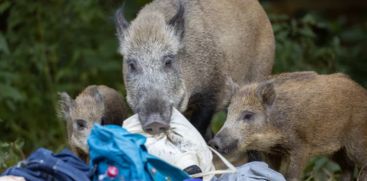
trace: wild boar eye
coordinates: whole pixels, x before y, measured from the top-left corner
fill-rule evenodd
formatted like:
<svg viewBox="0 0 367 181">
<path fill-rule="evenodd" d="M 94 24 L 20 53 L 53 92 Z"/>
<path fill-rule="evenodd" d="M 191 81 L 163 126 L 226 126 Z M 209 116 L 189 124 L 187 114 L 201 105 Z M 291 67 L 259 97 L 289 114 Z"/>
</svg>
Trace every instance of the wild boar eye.
<svg viewBox="0 0 367 181">
<path fill-rule="evenodd" d="M 80 130 L 86 129 L 87 127 L 87 121 L 81 119 L 77 119 L 79 120 L 76 120 L 77 129 Z"/>
<path fill-rule="evenodd" d="M 165 68 L 171 68 L 174 60 L 174 56 L 172 55 L 168 55 L 164 57 L 164 62 Z"/>
<path fill-rule="evenodd" d="M 243 117 L 241 119 L 245 121 L 249 121 L 253 119 L 254 115 L 254 113 L 249 111 L 245 111 L 243 112 L 241 117 Z"/>
<path fill-rule="evenodd" d="M 129 72 L 133 72 L 136 71 L 136 64 L 135 60 L 131 59 L 129 59 L 127 60 L 128 70 Z"/>
<path fill-rule="evenodd" d="M 129 70 L 131 71 L 135 71 L 136 69 L 135 65 L 131 63 L 129 65 Z"/>
<path fill-rule="evenodd" d="M 168 67 L 172 65 L 172 60 L 168 60 L 165 62 L 165 66 Z"/>
</svg>

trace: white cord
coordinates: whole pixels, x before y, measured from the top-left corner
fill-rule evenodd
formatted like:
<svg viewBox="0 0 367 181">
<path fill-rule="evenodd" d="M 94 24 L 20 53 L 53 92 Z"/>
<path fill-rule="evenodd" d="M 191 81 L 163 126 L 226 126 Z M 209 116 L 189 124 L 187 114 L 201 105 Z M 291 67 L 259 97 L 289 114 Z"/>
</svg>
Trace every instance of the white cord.
<svg viewBox="0 0 367 181">
<path fill-rule="evenodd" d="M 237 171 L 236 167 L 231 164 L 227 159 L 214 149 L 209 146 L 207 147 L 220 158 L 222 162 L 226 165 L 228 169 L 224 170 L 216 170 L 203 173 L 199 173 L 191 175 L 190 176 L 194 178 L 201 177 L 209 175 L 221 174 L 230 173 L 235 173 Z"/>
</svg>

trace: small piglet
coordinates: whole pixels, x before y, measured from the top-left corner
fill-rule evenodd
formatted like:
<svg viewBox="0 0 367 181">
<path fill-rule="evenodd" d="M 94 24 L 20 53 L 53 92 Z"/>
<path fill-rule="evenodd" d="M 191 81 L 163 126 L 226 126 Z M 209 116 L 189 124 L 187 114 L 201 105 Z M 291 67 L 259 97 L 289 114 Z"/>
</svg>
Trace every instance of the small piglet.
<svg viewBox="0 0 367 181">
<path fill-rule="evenodd" d="M 101 125 L 109 124 L 122 125 L 123 120 L 128 117 L 128 108 L 122 96 L 115 90 L 106 86 L 100 85 L 92 85 L 85 88 L 74 100 L 65 92 L 59 93 L 59 102 L 58 113 L 60 118 L 66 121 L 67 128 L 68 142 L 71 148 L 78 156 L 84 160 L 87 160 L 88 154 L 87 139 L 94 123 L 103 124 Z"/>
<path fill-rule="evenodd" d="M 266 81 L 247 85 L 239 89 L 232 98 L 228 111 L 228 115 L 225 124 L 210 142 L 211 145 L 223 153 L 230 155 L 240 155 L 249 150 L 256 150 L 280 157 L 282 166 L 286 166 L 284 172 L 287 180 L 300 180 L 305 164 L 314 155 L 332 155 L 334 159 L 342 167 L 342 180 L 352 180 L 354 166 L 360 167 L 359 180 L 367 180 L 367 91 L 362 87 L 343 74 L 320 75 L 314 72 L 296 72 L 277 75 Z"/>
</svg>

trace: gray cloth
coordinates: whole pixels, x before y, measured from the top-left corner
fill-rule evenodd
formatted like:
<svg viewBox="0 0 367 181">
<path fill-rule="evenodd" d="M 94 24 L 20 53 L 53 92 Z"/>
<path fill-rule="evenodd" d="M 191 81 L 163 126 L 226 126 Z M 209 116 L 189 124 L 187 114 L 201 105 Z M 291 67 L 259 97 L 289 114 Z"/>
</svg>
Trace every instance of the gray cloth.
<svg viewBox="0 0 367 181">
<path fill-rule="evenodd" d="M 255 161 L 243 165 L 237 168 L 237 172 L 236 173 L 226 174 L 221 175 L 219 178 L 215 177 L 210 181 L 286 181 L 284 177 L 279 173 L 269 168 L 267 164 L 263 162 Z"/>
</svg>

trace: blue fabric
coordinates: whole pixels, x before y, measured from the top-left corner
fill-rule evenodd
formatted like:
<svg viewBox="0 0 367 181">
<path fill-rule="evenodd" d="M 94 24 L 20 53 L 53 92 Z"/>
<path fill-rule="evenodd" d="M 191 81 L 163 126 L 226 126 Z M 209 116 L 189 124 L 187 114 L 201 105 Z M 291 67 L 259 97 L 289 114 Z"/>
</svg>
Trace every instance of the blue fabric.
<svg viewBox="0 0 367 181">
<path fill-rule="evenodd" d="M 252 162 L 250 162 L 243 165 L 237 168 L 237 171 L 234 173 L 221 175 L 219 178 L 214 177 L 211 181 L 229 181 L 227 180 L 234 181 L 286 181 L 284 177 L 284 176 L 268 167 L 267 163 L 256 161 Z"/>
<path fill-rule="evenodd" d="M 81 160 L 77 157 L 69 150 L 65 149 L 58 154 L 54 154 L 49 150 L 42 148 L 40 148 L 34 152 L 25 160 L 19 163 L 18 165 L 8 169 L 1 176 L 7 175 L 11 175 L 24 177 L 28 181 L 52 181 L 56 180 L 69 181 L 89 181 L 92 174 L 91 169 Z"/>
<path fill-rule="evenodd" d="M 96 166 L 96 175 L 93 180 L 104 180 L 108 181 L 110 180 L 147 181 L 164 181 L 168 178 L 175 181 L 182 181 L 189 177 L 185 172 L 154 156 L 148 153 L 144 144 L 147 138 L 139 134 L 134 134 L 130 133 L 125 129 L 120 126 L 110 125 L 102 126 L 95 124 L 88 139 L 90 162 L 91 166 Z M 118 175 L 112 178 L 107 176 L 107 170 L 109 166 L 115 166 L 118 170 Z"/>
</svg>

